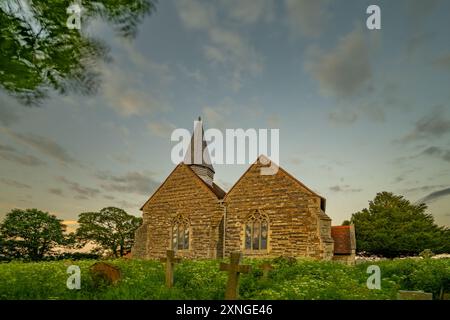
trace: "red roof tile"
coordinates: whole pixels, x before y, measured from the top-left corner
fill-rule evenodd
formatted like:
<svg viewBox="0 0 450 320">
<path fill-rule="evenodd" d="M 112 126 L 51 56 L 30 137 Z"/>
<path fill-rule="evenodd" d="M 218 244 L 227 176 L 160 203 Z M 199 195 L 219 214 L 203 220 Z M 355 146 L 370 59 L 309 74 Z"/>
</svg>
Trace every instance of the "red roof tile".
<svg viewBox="0 0 450 320">
<path fill-rule="evenodd" d="M 355 243 L 353 226 L 331 226 L 331 235 L 334 241 L 334 254 L 351 254 L 355 247 Z"/>
</svg>

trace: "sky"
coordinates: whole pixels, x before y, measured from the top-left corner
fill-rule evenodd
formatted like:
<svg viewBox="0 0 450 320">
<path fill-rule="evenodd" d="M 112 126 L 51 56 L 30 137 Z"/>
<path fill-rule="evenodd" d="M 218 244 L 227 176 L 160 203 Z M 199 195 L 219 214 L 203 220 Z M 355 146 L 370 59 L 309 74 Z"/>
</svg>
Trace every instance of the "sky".
<svg viewBox="0 0 450 320">
<path fill-rule="evenodd" d="M 86 96 L 70 93 L 64 96 L 54 94 L 39 107 L 26 107 L 0 91 L 0 218 L 14 208 L 39 208 L 68 221 L 76 220 L 79 213 L 98 210 L 108 206 L 121 207 L 131 214 L 141 215 L 139 209 L 176 165 L 171 160 L 171 150 L 176 143 L 169 138 L 176 127 L 192 130 L 194 120 L 201 116 L 205 129 L 280 129 L 280 166 L 327 199 L 327 213 L 336 225 L 367 206 L 377 192 L 388 191 L 402 195 L 413 202 L 425 201 L 438 224 L 450 226 L 450 36 L 450 1 L 280 0 L 172 0 L 158 2 L 156 12 L 145 19 L 136 38 L 132 41 L 119 38 L 108 24 L 96 21 L 82 30 L 105 42 L 111 49 L 112 62 L 97 65 L 102 74 L 102 87 L 96 95 Z M 228 191 L 249 165 L 215 165 L 215 182 Z M 366 7 L 376 3 L 381 9 L 381 30 L 369 30 L 366 26 Z"/>
</svg>

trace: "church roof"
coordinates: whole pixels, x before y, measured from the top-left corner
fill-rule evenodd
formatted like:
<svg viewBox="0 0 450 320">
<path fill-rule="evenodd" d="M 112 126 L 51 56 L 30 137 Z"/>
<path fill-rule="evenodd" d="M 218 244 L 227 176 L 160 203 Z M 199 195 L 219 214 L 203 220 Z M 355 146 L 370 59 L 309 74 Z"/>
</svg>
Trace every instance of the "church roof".
<svg viewBox="0 0 450 320">
<path fill-rule="evenodd" d="M 188 165 L 195 165 L 204 167 L 209 169 L 215 172 L 213 167 L 211 161 L 207 147 L 207 143 L 204 137 L 204 131 L 202 122 L 200 116 L 195 123 L 194 131 L 192 135 L 191 140 L 184 159 L 184 163 Z"/>
<path fill-rule="evenodd" d="M 355 248 L 354 233 L 355 232 L 351 229 L 355 227 L 351 226 L 331 226 L 331 235 L 334 241 L 334 254 L 351 254 Z"/>
</svg>

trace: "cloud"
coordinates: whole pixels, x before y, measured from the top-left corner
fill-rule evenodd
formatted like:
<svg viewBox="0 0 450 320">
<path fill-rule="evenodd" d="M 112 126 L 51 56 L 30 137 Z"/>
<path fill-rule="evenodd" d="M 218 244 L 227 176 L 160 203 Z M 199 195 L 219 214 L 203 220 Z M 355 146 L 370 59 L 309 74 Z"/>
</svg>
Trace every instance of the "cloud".
<svg viewBox="0 0 450 320">
<path fill-rule="evenodd" d="M 222 0 L 221 2 L 222 6 L 225 10 L 231 19 L 238 23 L 247 24 L 252 24 L 261 21 L 265 22 L 269 22 L 273 20 L 274 16 L 274 0 Z"/>
<path fill-rule="evenodd" d="M 189 69 L 185 66 L 180 64 L 179 67 L 180 71 L 189 79 L 191 79 L 195 80 L 198 84 L 202 84 L 203 85 L 207 83 L 207 78 L 199 69 L 191 70 Z"/>
<path fill-rule="evenodd" d="M 160 121 L 156 122 L 152 122 L 147 125 L 151 133 L 159 137 L 170 139 L 171 134 L 176 127 L 175 125 L 166 121 Z"/>
<path fill-rule="evenodd" d="M 79 183 L 71 181 L 66 178 L 62 176 L 60 176 L 56 178 L 61 182 L 67 185 L 71 191 L 75 192 L 75 196 L 74 197 L 75 199 L 84 200 L 95 197 L 99 194 L 100 194 L 100 190 L 95 188 L 81 186 Z"/>
<path fill-rule="evenodd" d="M 211 44 L 204 46 L 204 52 L 206 57 L 211 63 L 221 65 L 231 70 L 231 86 L 234 91 L 239 91 L 242 86 L 242 79 L 244 74 L 254 76 L 261 74 L 264 67 L 262 56 L 239 34 L 219 27 L 216 27 L 209 30 L 209 36 Z"/>
<path fill-rule="evenodd" d="M 132 163 L 133 162 L 133 158 L 128 155 L 124 154 L 114 154 L 116 155 L 111 155 L 111 158 L 118 162 L 122 164 L 126 164 L 127 165 Z"/>
<path fill-rule="evenodd" d="M 320 35 L 328 22 L 330 17 L 328 6 L 331 2 L 328 0 L 285 0 L 285 5 L 288 25 L 291 31 L 295 35 L 300 35 L 308 37 L 316 37 Z"/>
<path fill-rule="evenodd" d="M 63 192 L 62 189 L 58 188 L 49 188 L 48 191 L 49 193 L 60 196 L 63 196 Z"/>
<path fill-rule="evenodd" d="M 450 54 L 445 54 L 435 59 L 432 63 L 436 68 L 442 69 L 446 69 L 450 71 Z"/>
<path fill-rule="evenodd" d="M 445 149 L 438 147 L 434 146 L 430 146 L 421 152 L 419 155 L 423 155 L 432 156 L 439 158 L 447 162 L 450 162 L 450 151 L 449 149 Z"/>
<path fill-rule="evenodd" d="M 280 117 L 276 114 L 272 114 L 267 117 L 267 123 L 269 127 L 274 128 L 279 128 L 281 123 L 281 121 Z"/>
<path fill-rule="evenodd" d="M 108 105 L 115 109 L 118 114 L 124 116 L 133 116 L 151 113 L 154 112 L 165 112 L 170 110 L 170 106 L 160 94 L 153 92 L 144 86 L 145 80 L 139 80 L 128 70 L 122 69 L 116 66 L 107 71 L 104 72 L 107 79 L 103 87 L 103 97 Z"/>
<path fill-rule="evenodd" d="M 340 186 L 339 185 L 335 185 L 335 186 L 330 187 L 330 190 L 334 192 L 360 192 L 363 190 L 359 188 L 352 188 L 348 185 L 344 185 Z"/>
<path fill-rule="evenodd" d="M 58 161 L 63 164 L 76 164 L 77 162 L 64 148 L 54 141 L 49 138 L 33 134 L 26 134 L 16 133 L 9 130 L 5 130 L 6 133 L 13 138 L 18 141 L 33 148 L 46 155 L 57 160 Z"/>
<path fill-rule="evenodd" d="M 216 18 L 216 14 L 214 9 L 209 3 L 192 0 L 179 0 L 176 4 L 179 15 L 181 20 L 186 27 L 190 29 L 205 29 L 209 27 L 215 23 Z"/>
<path fill-rule="evenodd" d="M 19 121 L 19 113 L 17 110 L 20 106 L 15 102 L 11 100 L 13 99 L 7 99 L 4 95 L 0 93 L 0 124 L 5 126 L 9 126 Z"/>
<path fill-rule="evenodd" d="M 173 78 L 170 67 L 165 64 L 160 64 L 155 62 L 149 57 L 142 54 L 134 45 L 129 42 L 116 40 L 114 54 L 114 64 L 101 64 L 99 67 L 104 79 L 102 86 L 102 97 L 106 104 L 114 109 L 119 115 L 126 116 L 132 116 L 158 112 L 166 112 L 172 109 L 166 98 L 164 93 L 167 86 L 172 82 Z"/>
<path fill-rule="evenodd" d="M 431 110 L 431 112 L 425 115 L 421 119 L 417 120 L 412 131 L 400 139 L 400 142 L 407 142 L 425 139 L 425 140 L 430 139 L 439 138 L 450 133 L 450 119 L 447 115 L 445 108 L 441 107 L 436 107 Z"/>
<path fill-rule="evenodd" d="M 329 120 L 334 123 L 339 124 L 351 124 L 355 122 L 358 118 L 358 113 L 357 115 L 356 111 L 350 110 L 337 110 L 330 112 L 328 115 Z"/>
<path fill-rule="evenodd" d="M 224 128 L 226 123 L 226 119 L 228 115 L 229 109 L 228 109 L 222 104 L 221 104 L 217 106 L 208 106 L 203 108 L 202 111 L 205 120 L 208 124 L 208 127 L 220 128 Z"/>
<path fill-rule="evenodd" d="M 372 78 L 372 72 L 370 64 L 368 43 L 367 45 L 362 28 L 356 28 L 356 29 L 340 39 L 336 47 L 325 54 L 319 50 L 314 49 L 310 49 L 309 57 L 305 63 L 305 67 L 319 83 L 320 89 L 323 94 L 346 98 L 354 95 Z"/>
<path fill-rule="evenodd" d="M 21 165 L 33 167 L 43 165 L 46 163 L 34 156 L 30 155 L 23 154 L 14 148 L 10 146 L 4 145 L 0 145 L 0 158 L 12 162 L 21 164 Z"/>
<path fill-rule="evenodd" d="M 406 12 L 408 24 L 406 29 L 409 33 L 406 43 L 406 47 L 408 56 L 412 55 L 420 48 L 424 47 L 429 40 L 435 35 L 435 33 L 426 31 L 424 24 L 431 15 L 435 10 L 440 1 L 441 0 L 431 0 L 427 1 L 417 0 L 409 0 Z"/>
<path fill-rule="evenodd" d="M 412 20 L 414 25 L 419 25 L 423 23 L 426 18 L 430 16 L 430 15 L 436 8 L 439 3 L 443 1 L 439 0 L 429 0 L 425 1 L 421 0 L 409 0 L 408 2 L 407 11 Z"/>
<path fill-rule="evenodd" d="M 447 186 L 445 185 L 423 185 L 423 186 L 408 188 L 409 189 L 405 189 L 402 191 L 406 193 L 419 192 L 427 192 L 434 189 L 438 188 L 442 188 Z"/>
<path fill-rule="evenodd" d="M 440 198 L 450 195 L 450 187 L 447 188 L 433 192 L 424 197 L 419 201 L 424 203 L 431 202 Z"/>
<path fill-rule="evenodd" d="M 159 186 L 160 182 L 154 180 L 148 172 L 143 173 L 135 172 L 129 172 L 122 175 L 114 175 L 108 172 L 97 172 L 96 177 L 104 182 L 101 185 L 102 188 L 108 191 L 112 191 L 124 193 L 132 193 L 147 196 Z"/>
<path fill-rule="evenodd" d="M 216 8 L 205 2 L 201 2 L 194 0 L 184 0 L 178 2 L 176 7 L 181 20 L 184 26 L 188 29 L 203 32 L 207 34 L 208 39 L 207 43 L 203 45 L 203 53 L 207 60 L 214 66 L 219 66 L 223 67 L 224 78 L 229 82 L 232 89 L 237 92 L 241 89 L 244 75 L 252 77 L 258 76 L 262 71 L 264 67 L 262 56 L 250 45 L 250 41 L 244 38 L 241 34 L 219 24 L 217 17 Z M 242 15 L 243 10 L 245 4 L 239 3 L 240 9 L 236 7 L 235 10 L 229 12 L 230 16 Z M 249 2 L 248 7 L 261 6 L 258 4 L 250 4 Z M 236 22 L 228 22 L 227 26 L 236 24 Z M 256 19 L 254 16 L 245 19 Z M 223 23 L 227 22 L 225 17 Z"/>
<path fill-rule="evenodd" d="M 132 203 L 125 200 L 121 200 L 116 202 L 119 207 L 122 208 L 136 208 L 137 206 L 137 204 L 136 203 Z"/>
<path fill-rule="evenodd" d="M 0 182 L 1 182 L 5 185 L 21 189 L 31 189 L 31 186 L 28 185 L 14 180 L 2 178 L 1 177 Z"/>
</svg>

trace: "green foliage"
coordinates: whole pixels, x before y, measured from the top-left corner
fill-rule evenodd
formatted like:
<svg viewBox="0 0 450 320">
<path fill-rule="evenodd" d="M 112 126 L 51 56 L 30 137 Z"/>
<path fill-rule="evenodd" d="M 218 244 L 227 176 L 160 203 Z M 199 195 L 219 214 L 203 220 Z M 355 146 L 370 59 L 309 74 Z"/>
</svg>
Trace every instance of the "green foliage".
<svg viewBox="0 0 450 320">
<path fill-rule="evenodd" d="M 76 238 L 79 240 L 80 244 L 84 244 L 89 241 L 94 242 L 102 248 L 110 251 L 115 256 L 123 256 L 127 251 L 131 250 L 134 240 L 134 234 L 136 230 L 142 222 L 142 219 L 128 214 L 123 210 L 113 207 L 102 208 L 101 212 L 92 212 L 80 213 L 78 221 L 79 226 L 76 232 Z"/>
<path fill-rule="evenodd" d="M 429 249 L 426 249 L 421 252 L 420 253 L 419 255 L 423 258 L 427 259 L 432 257 L 433 255 L 434 257 L 434 253 Z"/>
<path fill-rule="evenodd" d="M 383 281 L 395 283 L 398 286 L 399 290 L 410 290 L 414 291 L 421 290 L 433 293 L 433 297 L 437 298 L 442 290 L 444 292 L 450 292 L 450 259 L 410 259 L 398 259 L 391 261 L 381 261 L 376 264 L 380 266 Z M 358 265 L 358 269 L 365 270 L 370 263 Z"/>
<path fill-rule="evenodd" d="M 228 274 L 219 270 L 219 260 L 183 261 L 175 266 L 174 279 L 174 287 L 170 289 L 165 288 L 164 266 L 161 262 L 153 260 L 135 260 L 115 259 L 108 262 L 120 268 L 123 277 L 116 286 L 96 287 L 91 278 L 89 268 L 96 261 L 62 261 L 31 263 L 13 262 L 0 264 L 0 299 L 223 299 Z M 266 281 L 262 280 L 260 267 L 264 261 L 256 260 L 244 260 L 243 263 L 252 265 L 252 273 L 241 275 L 240 286 L 240 299 L 396 299 L 397 290 L 423 290 L 431 293 L 437 298 L 441 288 L 446 292 L 450 292 L 450 259 L 409 259 L 377 262 L 381 269 L 381 290 L 370 290 L 366 287 L 368 263 L 355 266 L 349 266 L 333 262 L 306 260 L 290 261 L 281 259 L 276 261 L 270 261 L 274 268 Z M 73 264 L 81 268 L 81 290 L 66 289 L 67 267 Z"/>
<path fill-rule="evenodd" d="M 427 208 L 425 204 L 412 204 L 407 200 L 400 196 L 387 192 L 382 192 L 377 194 L 374 200 L 369 202 L 369 208 L 353 214 L 351 220 L 355 226 L 357 250 L 361 252 L 389 257 L 416 255 L 425 249 L 429 249 L 437 253 L 450 252 L 450 230 L 444 227 L 440 227 L 435 224 L 432 215 L 425 213 Z"/>
<path fill-rule="evenodd" d="M 28 104 L 36 104 L 52 89 L 62 94 L 71 89 L 86 94 L 95 92 L 99 85 L 99 74 L 95 65 L 99 61 L 109 61 L 108 49 L 100 40 L 91 38 L 78 30 L 72 30 L 67 27 L 66 22 L 69 17 L 66 11 L 72 0 L 62 0 L 30 1 L 26 6 L 23 1 L 9 0 L 2 0 L 0 4 L 0 87 Z M 83 1 L 82 25 L 87 26 L 90 20 L 101 19 L 110 23 L 114 26 L 118 34 L 125 37 L 132 37 L 136 34 L 138 26 L 144 17 L 155 9 L 155 1 L 147 0 L 96 0 L 92 1 Z"/>
<path fill-rule="evenodd" d="M 62 223 L 62 220 L 57 219 L 54 215 L 34 209 L 28 209 L 24 210 L 14 209 L 7 214 L 3 222 L 0 226 L 1 249 L 0 256 L 7 260 L 14 258 L 18 258 L 35 261 L 42 260 L 45 255 L 51 251 L 51 249 L 57 245 L 62 245 L 66 243 L 66 239 L 64 235 L 65 227 Z"/>
</svg>

